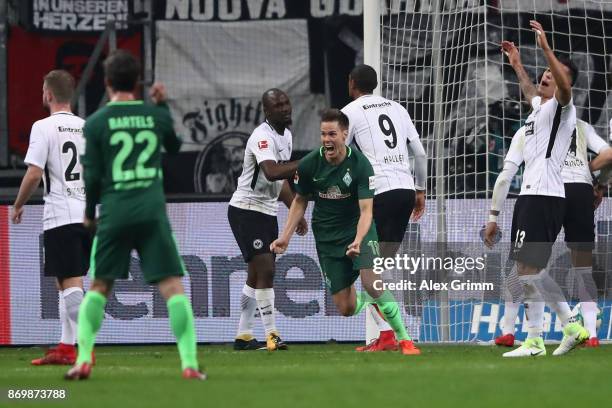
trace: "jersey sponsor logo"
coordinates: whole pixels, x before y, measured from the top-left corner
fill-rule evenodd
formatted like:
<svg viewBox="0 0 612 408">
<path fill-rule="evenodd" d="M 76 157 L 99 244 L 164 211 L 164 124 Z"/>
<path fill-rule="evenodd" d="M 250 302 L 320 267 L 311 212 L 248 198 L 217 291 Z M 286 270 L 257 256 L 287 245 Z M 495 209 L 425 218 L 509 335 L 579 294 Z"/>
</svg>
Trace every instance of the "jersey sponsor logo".
<svg viewBox="0 0 612 408">
<path fill-rule="evenodd" d="M 63 132 L 78 133 L 82 133 L 82 128 L 69 128 L 71 127 L 58 126 L 58 132 L 63 133 Z"/>
<path fill-rule="evenodd" d="M 525 136 L 533 135 L 534 133 L 534 121 L 530 121 L 532 122 L 526 122 L 525 125 Z"/>
<path fill-rule="evenodd" d="M 263 246 L 263 241 L 260 239 L 255 239 L 253 242 L 253 248 L 258 250 L 262 248 Z"/>
<path fill-rule="evenodd" d="M 342 199 L 352 196 L 350 195 L 352 194 L 348 193 L 343 194 L 338 186 L 332 186 L 328 188 L 327 193 L 319 192 L 319 196 L 322 198 L 327 199 Z"/>
<path fill-rule="evenodd" d="M 368 180 L 368 186 L 370 190 L 374 190 L 375 188 L 375 176 L 370 176 Z"/>
<path fill-rule="evenodd" d="M 258 148 L 261 150 L 266 149 L 268 148 L 268 144 L 267 140 L 262 140 L 258 142 Z"/>
<path fill-rule="evenodd" d="M 380 108 L 389 107 L 393 105 L 390 102 L 386 101 L 385 102 L 374 104 L 361 105 L 364 110 L 367 110 L 373 108 Z"/>
<path fill-rule="evenodd" d="M 347 169 L 347 172 L 343 178 L 344 179 L 342 179 L 347 186 L 347 187 L 351 185 L 352 179 Z"/>
</svg>

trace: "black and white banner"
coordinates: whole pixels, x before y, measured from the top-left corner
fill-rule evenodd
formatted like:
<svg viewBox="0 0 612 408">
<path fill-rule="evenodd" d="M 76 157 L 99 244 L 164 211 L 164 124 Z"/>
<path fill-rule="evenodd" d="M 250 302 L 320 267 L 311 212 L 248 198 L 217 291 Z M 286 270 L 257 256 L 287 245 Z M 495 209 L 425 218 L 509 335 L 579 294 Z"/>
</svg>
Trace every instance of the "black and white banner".
<svg viewBox="0 0 612 408">
<path fill-rule="evenodd" d="M 28 25 L 30 29 L 44 31 L 73 32 L 99 32 L 104 30 L 109 21 L 116 21 L 118 29 L 122 30 L 127 28 L 127 22 L 132 1 L 128 0 L 31 0 L 27 3 Z"/>
</svg>

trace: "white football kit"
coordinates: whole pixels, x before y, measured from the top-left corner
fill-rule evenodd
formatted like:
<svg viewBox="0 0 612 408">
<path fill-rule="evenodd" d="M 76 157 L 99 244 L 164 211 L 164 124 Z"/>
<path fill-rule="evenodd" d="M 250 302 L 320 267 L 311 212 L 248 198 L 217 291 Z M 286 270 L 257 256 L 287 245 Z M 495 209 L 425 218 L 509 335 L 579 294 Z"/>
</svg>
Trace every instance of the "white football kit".
<svg viewBox="0 0 612 408">
<path fill-rule="evenodd" d="M 292 135 L 290 129 L 285 129 L 284 134 L 280 135 L 268 122 L 264 122 L 253 131 L 246 144 L 242 173 L 238 180 L 237 187 L 228 205 L 242 209 L 256 211 L 273 216 L 277 216 L 278 206 L 278 199 L 284 180 L 268 181 L 258 165 L 263 161 L 270 160 L 276 162 L 284 162 L 290 159 L 292 151 Z"/>
<path fill-rule="evenodd" d="M 25 160 L 26 164 L 36 166 L 44 170 L 44 215 L 43 219 L 44 231 L 69 224 L 82 223 L 84 218 L 85 204 L 85 191 L 80 156 L 84 153 L 85 141 L 82 131 L 84 120 L 69 112 L 56 112 L 50 116 L 34 123 L 31 132 L 29 145 Z"/>
</svg>

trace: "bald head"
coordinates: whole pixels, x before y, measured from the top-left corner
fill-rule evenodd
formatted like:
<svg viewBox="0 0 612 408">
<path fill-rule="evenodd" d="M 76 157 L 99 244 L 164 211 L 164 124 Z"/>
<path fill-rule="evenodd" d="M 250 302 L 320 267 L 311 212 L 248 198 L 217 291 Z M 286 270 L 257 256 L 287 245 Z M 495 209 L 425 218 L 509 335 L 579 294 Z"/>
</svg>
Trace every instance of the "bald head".
<svg viewBox="0 0 612 408">
<path fill-rule="evenodd" d="M 291 118 L 292 108 L 288 97 L 284 91 L 276 88 L 271 88 L 264 92 L 262 96 L 262 103 L 265 116 L 267 121 L 280 133 L 284 132 L 284 129 L 290 125 L 292 121 Z"/>
</svg>

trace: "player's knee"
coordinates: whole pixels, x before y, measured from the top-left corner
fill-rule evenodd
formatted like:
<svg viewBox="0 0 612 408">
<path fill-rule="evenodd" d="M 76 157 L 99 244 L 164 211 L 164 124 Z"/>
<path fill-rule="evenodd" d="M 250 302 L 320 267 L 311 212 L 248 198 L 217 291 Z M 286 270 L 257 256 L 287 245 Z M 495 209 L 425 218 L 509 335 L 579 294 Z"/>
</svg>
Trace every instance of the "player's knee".
<svg viewBox="0 0 612 408">
<path fill-rule="evenodd" d="M 111 291 L 113 286 L 113 282 L 111 281 L 107 281 L 98 279 L 94 279 L 90 287 L 90 290 L 95 291 L 100 293 L 106 297 L 108 297 Z"/>
<path fill-rule="evenodd" d="M 181 279 L 182 278 L 174 276 L 176 277 L 169 277 L 159 282 L 159 290 L 162 296 L 166 300 L 175 295 L 182 294 L 184 293 L 184 290 Z"/>
<path fill-rule="evenodd" d="M 340 305 L 338 305 L 338 307 L 340 314 L 344 317 L 349 317 L 354 315 L 355 309 L 355 305 L 351 304 L 347 302 Z"/>
</svg>

